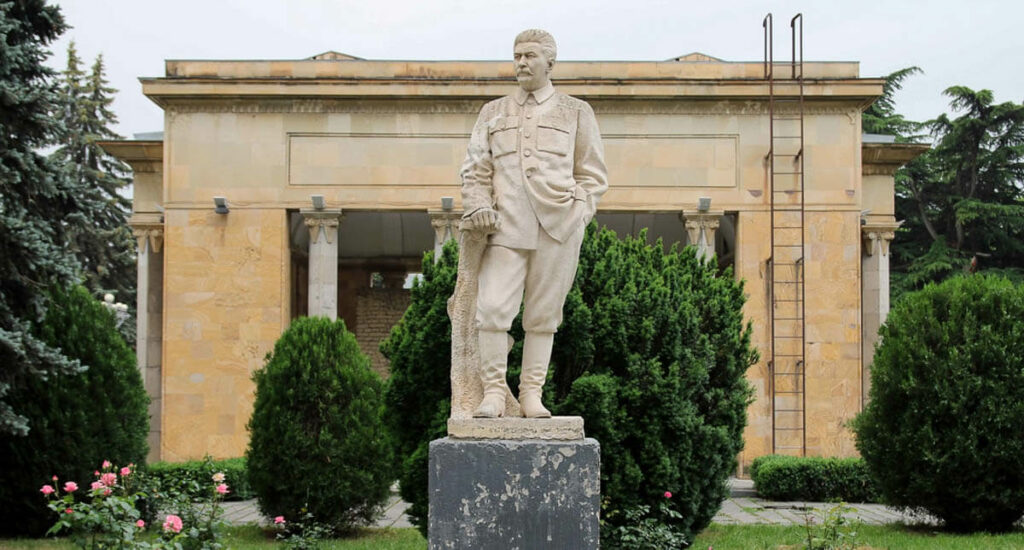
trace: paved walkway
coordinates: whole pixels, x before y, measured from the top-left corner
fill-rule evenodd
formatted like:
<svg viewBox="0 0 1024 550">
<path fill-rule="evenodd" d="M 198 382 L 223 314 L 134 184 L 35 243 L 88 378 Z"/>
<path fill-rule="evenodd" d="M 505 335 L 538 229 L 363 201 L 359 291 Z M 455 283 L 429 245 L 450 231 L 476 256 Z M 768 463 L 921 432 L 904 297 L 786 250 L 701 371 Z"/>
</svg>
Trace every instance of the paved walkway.
<svg viewBox="0 0 1024 550">
<path fill-rule="evenodd" d="M 826 511 L 833 507 L 834 503 L 776 502 L 757 498 L 751 480 L 730 479 L 731 497 L 725 501 L 713 521 L 720 524 L 774 524 L 779 525 L 804 524 L 809 513 L 819 522 Z M 879 504 L 847 504 L 851 511 L 846 514 L 847 518 L 869 524 L 882 524 L 903 522 L 910 523 L 920 522 L 920 518 L 913 518 Z M 255 499 L 237 502 L 227 502 L 222 505 L 225 509 L 224 519 L 229 523 L 237 525 L 249 523 L 268 524 L 269 520 L 259 513 Z M 382 518 L 375 523 L 374 527 L 412 527 L 406 512 L 409 507 L 398 495 L 394 487 Z"/>
<path fill-rule="evenodd" d="M 751 480 L 730 479 L 731 497 L 725 501 L 712 521 L 721 524 L 768 524 L 785 525 L 796 524 L 803 525 L 809 515 L 819 524 L 827 511 L 837 505 L 832 503 L 796 502 L 784 502 L 768 501 L 757 497 Z M 845 504 L 850 510 L 845 514 L 848 519 L 869 524 L 908 523 L 920 523 L 921 519 L 904 514 L 880 504 Z"/>
</svg>

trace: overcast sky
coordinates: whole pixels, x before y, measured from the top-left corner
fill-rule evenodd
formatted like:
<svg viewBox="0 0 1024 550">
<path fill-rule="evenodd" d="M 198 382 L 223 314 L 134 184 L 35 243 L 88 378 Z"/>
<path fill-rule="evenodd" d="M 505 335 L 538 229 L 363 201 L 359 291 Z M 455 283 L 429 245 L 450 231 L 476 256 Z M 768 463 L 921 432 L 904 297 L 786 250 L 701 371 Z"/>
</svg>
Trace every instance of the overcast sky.
<svg viewBox="0 0 1024 550">
<path fill-rule="evenodd" d="M 68 41 L 73 40 L 90 66 L 96 54 L 104 54 L 110 83 L 119 90 L 113 106 L 121 121 L 116 131 L 128 138 L 134 133 L 163 130 L 162 110 L 142 95 L 138 77 L 164 76 L 164 59 L 302 59 L 331 49 L 367 59 L 480 60 L 510 59 L 514 35 L 523 28 L 538 27 L 550 31 L 558 42 L 560 60 L 661 60 L 696 51 L 731 61 L 762 60 L 762 17 L 771 10 L 775 17 L 777 61 L 789 55 L 789 18 L 802 10 L 805 21 L 805 56 L 806 60 L 860 61 L 861 76 L 876 77 L 915 64 L 926 72 L 909 80 L 897 98 L 899 110 L 911 119 L 926 120 L 948 109 L 941 91 L 954 84 L 995 91 L 996 101 L 1024 101 L 1024 0 L 834 0 L 830 1 L 686 0 L 582 0 L 398 1 L 376 0 L 58 0 L 71 29 L 53 47 L 52 66 L 64 68 Z"/>
</svg>

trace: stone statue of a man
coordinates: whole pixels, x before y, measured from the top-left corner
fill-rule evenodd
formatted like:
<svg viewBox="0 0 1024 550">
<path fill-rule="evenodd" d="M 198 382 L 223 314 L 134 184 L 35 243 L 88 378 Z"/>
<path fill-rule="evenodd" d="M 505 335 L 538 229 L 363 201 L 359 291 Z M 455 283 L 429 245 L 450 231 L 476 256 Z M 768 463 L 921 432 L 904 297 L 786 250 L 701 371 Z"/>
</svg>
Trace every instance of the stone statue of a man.
<svg viewBox="0 0 1024 550">
<path fill-rule="evenodd" d="M 585 102 L 556 91 L 549 80 L 557 53 L 554 38 L 543 30 L 525 30 L 514 40 L 514 67 L 519 87 L 514 94 L 487 103 L 481 110 L 470 139 L 466 158 L 461 169 L 465 230 L 490 233 L 480 264 L 476 319 L 479 335 L 480 369 L 484 397 L 472 416 L 489 418 L 503 415 L 507 390 L 506 374 L 510 326 L 523 303 L 524 348 L 519 398 L 523 416 L 530 418 L 551 417 L 540 401 L 555 332 L 561 322 L 564 300 L 574 281 L 583 233 L 608 185 L 600 134 L 592 108 Z"/>
</svg>

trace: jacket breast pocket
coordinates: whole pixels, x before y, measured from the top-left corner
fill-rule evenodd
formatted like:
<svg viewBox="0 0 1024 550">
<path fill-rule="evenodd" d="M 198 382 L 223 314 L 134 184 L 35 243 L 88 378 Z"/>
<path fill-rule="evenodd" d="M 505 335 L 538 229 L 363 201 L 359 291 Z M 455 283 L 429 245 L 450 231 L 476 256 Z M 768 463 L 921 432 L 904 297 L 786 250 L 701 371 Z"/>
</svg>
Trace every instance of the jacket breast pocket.
<svg viewBox="0 0 1024 550">
<path fill-rule="evenodd" d="M 559 118 L 542 116 L 538 122 L 537 147 L 539 150 L 563 156 L 569 154 L 571 147 L 571 124 L 563 119 Z"/>
<path fill-rule="evenodd" d="M 518 132 L 519 126 L 518 121 L 512 118 L 505 117 L 501 117 L 494 120 L 489 126 L 489 138 L 492 156 L 494 159 L 515 152 L 517 148 Z"/>
</svg>

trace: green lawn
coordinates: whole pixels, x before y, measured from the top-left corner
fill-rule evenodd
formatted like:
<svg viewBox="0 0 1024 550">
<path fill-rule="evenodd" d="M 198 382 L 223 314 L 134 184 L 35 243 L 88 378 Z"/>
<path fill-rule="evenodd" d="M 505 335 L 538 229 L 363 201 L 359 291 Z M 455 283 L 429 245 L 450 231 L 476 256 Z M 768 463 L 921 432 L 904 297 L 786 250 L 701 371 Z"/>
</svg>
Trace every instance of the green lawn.
<svg viewBox="0 0 1024 550">
<path fill-rule="evenodd" d="M 423 550 L 427 548 L 426 540 L 413 528 L 401 529 L 363 529 L 351 538 L 330 540 L 323 545 L 323 549 L 338 550 Z M 272 536 L 268 537 L 260 528 L 250 525 L 227 528 L 225 546 L 233 550 L 283 548 L 284 545 L 275 541 Z M 0 550 L 71 550 L 74 546 L 66 539 L 0 539 Z"/>
<path fill-rule="evenodd" d="M 860 547 L 876 549 L 909 550 L 981 550 L 1024 549 L 1024 530 L 1019 529 L 1011 533 L 996 535 L 983 534 L 959 535 L 937 532 L 927 527 L 909 527 L 897 525 L 874 525 L 852 524 L 850 529 L 857 534 L 856 541 Z M 713 524 L 698 536 L 692 548 L 696 550 L 704 550 L 711 546 L 716 550 L 773 550 L 785 545 L 799 545 L 801 541 L 806 539 L 806 529 L 802 526 L 741 525 L 723 525 Z"/>
<path fill-rule="evenodd" d="M 857 533 L 857 542 L 863 549 L 920 550 L 992 550 L 1024 548 L 1024 530 L 1019 529 L 1011 533 L 996 535 L 981 534 L 969 535 L 958 535 L 936 532 L 927 527 L 883 526 L 854 524 L 851 529 Z M 716 550 L 773 550 L 790 545 L 799 545 L 806 535 L 803 526 L 741 525 L 723 525 L 713 524 L 697 537 L 692 550 L 704 550 L 711 546 Z M 414 528 L 398 529 L 363 529 L 355 537 L 328 541 L 322 548 L 334 550 L 424 550 L 427 542 Z M 226 547 L 239 550 L 279 548 L 284 546 L 267 537 L 260 528 L 254 526 L 228 527 Z M 23 550 L 64 550 L 73 548 L 67 539 L 0 539 L 0 549 Z"/>
</svg>

